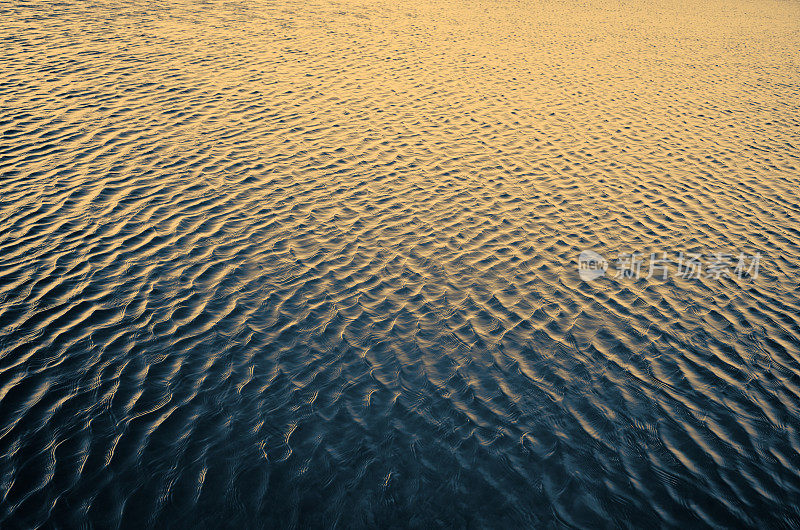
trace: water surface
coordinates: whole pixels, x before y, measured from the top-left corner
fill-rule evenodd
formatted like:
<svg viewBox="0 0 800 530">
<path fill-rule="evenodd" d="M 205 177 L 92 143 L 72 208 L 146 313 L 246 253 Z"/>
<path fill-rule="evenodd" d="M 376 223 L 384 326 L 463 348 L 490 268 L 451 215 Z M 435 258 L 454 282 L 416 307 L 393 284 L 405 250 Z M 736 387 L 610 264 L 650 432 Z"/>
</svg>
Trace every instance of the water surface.
<svg viewBox="0 0 800 530">
<path fill-rule="evenodd" d="M 287 0 L 209 1 L 0 1 L 0 519 L 3 528 L 62 527 L 554 527 L 800 527 L 800 174 L 800 3 L 774 0 L 487 1 Z M 587 248 L 610 258 L 625 252 L 762 253 L 758 278 L 579 278 L 576 259 Z"/>
</svg>

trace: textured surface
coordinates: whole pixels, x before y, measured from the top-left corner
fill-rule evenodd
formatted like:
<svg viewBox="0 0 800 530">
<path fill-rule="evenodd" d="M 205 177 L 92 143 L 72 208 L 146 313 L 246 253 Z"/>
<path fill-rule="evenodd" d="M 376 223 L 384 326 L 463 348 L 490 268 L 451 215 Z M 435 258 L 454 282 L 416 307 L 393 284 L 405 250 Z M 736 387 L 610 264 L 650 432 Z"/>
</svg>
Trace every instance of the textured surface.
<svg viewBox="0 0 800 530">
<path fill-rule="evenodd" d="M 3 528 L 40 526 L 285 526 L 704 526 L 800 526 L 800 275 L 800 137 L 800 5 L 795 1 L 519 1 L 398 3 L 385 0 L 301 1 L 0 1 L 2 64 L 0 89 L 0 524 Z M 586 247 L 610 256 L 629 251 L 762 252 L 758 279 L 579 280 L 575 258 Z"/>
</svg>

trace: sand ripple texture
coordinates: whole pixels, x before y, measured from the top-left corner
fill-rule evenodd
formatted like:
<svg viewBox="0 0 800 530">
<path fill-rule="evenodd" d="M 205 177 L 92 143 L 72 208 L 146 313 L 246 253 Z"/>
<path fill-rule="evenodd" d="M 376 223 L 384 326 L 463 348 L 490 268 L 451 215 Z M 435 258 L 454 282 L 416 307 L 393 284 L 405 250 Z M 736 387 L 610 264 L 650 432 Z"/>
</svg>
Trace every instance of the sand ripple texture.
<svg viewBox="0 0 800 530">
<path fill-rule="evenodd" d="M 800 117 L 800 4 L 793 0 L 439 1 L 0 0 L 0 524 L 3 528 L 434 527 L 727 527 L 800 527 Z M 752 279 L 579 279 L 576 258 L 587 247 L 609 257 L 624 252 L 762 252 L 760 277 Z"/>
</svg>

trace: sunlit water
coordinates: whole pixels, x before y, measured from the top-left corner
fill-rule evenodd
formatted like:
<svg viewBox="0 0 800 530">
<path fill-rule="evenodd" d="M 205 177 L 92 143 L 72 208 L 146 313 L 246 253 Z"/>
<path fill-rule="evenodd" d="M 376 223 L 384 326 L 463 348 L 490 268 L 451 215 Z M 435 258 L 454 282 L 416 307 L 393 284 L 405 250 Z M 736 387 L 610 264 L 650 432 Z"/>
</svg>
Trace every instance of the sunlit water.
<svg viewBox="0 0 800 530">
<path fill-rule="evenodd" d="M 800 113 L 800 5 L 795 1 L 387 1 L 16 1 L 2 0 L 0 6 L 0 527 L 179 527 L 340 526 L 600 527 L 711 526 L 797 527 L 800 523 Z M 632 252 L 762 253 L 758 277 L 644 278 L 615 278 L 613 257 Z M 587 248 L 613 260 L 605 278 L 581 281 L 576 259 Z"/>
</svg>

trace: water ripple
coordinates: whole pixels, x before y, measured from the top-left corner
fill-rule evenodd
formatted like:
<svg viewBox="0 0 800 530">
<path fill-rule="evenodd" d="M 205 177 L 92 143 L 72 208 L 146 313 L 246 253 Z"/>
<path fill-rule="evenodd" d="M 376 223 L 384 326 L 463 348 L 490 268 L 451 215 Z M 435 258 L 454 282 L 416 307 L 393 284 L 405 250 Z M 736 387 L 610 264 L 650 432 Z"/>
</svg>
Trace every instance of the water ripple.
<svg viewBox="0 0 800 530">
<path fill-rule="evenodd" d="M 773 0 L 747 5 L 718 0 L 699 5 L 639 0 L 634 4 L 547 2 L 444 3 L 215 1 L 0 2 L 5 68 L 0 87 L 0 521 L 2 527 L 369 526 L 686 526 L 790 528 L 800 526 L 800 365 L 798 115 L 797 5 Z M 611 256 L 623 252 L 762 252 L 764 261 L 759 279 L 579 280 L 575 259 L 584 248 Z"/>
</svg>

